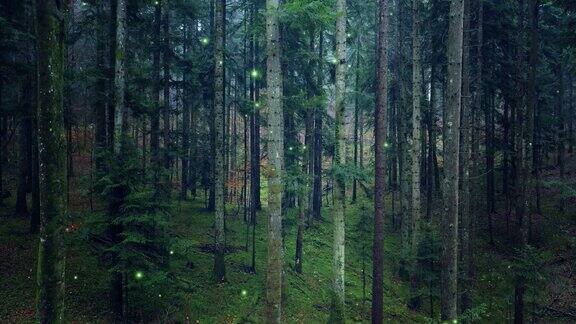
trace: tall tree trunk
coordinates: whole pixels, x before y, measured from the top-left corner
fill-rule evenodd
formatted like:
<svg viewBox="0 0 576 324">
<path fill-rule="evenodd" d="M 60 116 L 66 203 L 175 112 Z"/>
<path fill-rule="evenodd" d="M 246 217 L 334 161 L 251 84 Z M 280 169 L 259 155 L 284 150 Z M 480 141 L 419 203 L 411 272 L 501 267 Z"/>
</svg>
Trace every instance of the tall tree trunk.
<svg viewBox="0 0 576 324">
<path fill-rule="evenodd" d="M 266 170 L 268 181 L 268 212 L 269 216 L 268 231 L 268 248 L 266 284 L 266 318 L 268 323 L 281 323 L 282 315 L 281 298 L 282 300 L 283 254 L 282 231 L 282 196 L 284 189 L 283 185 L 284 163 L 284 128 L 282 99 L 283 97 L 281 61 L 280 54 L 281 42 L 279 28 L 279 0 L 266 0 L 266 42 L 267 64 L 267 83 L 268 135 L 268 156 L 270 163 Z"/>
<path fill-rule="evenodd" d="M 383 323 L 383 293 L 384 285 L 383 281 L 384 235 L 385 197 L 386 175 L 386 164 L 385 146 L 387 138 L 388 89 L 387 83 L 388 71 L 388 48 L 387 44 L 388 36 L 388 0 L 379 0 L 378 42 L 377 47 L 377 87 L 375 113 L 375 162 L 374 223 L 373 252 L 372 310 L 372 323 L 380 324 Z"/>
<path fill-rule="evenodd" d="M 224 76 L 224 52 L 225 48 L 224 36 L 225 12 L 226 0 L 216 0 L 215 5 L 214 34 L 214 107 L 215 161 L 214 177 L 215 185 L 215 205 L 214 230 L 215 246 L 214 269 L 213 273 L 216 281 L 221 282 L 225 281 L 225 231 L 224 224 L 225 220 L 224 181 L 224 153 L 225 149 L 224 144 L 224 97 L 225 93 Z"/>
<path fill-rule="evenodd" d="M 125 100 L 125 62 L 126 16 L 126 4 L 125 0 L 115 0 L 117 3 L 115 21 L 116 19 L 115 48 L 115 69 L 114 80 L 113 99 L 115 116 L 114 125 L 114 154 L 119 155 L 121 151 L 121 146 L 124 141 L 125 132 L 123 118 L 124 120 Z"/>
<path fill-rule="evenodd" d="M 311 206 L 312 218 L 316 220 L 322 220 L 321 208 L 322 206 L 322 158 L 323 144 L 322 139 L 323 117 L 324 108 L 320 105 L 316 105 L 314 108 L 314 125 L 313 146 L 314 146 L 313 165 L 312 203 Z M 316 95 L 321 95 L 322 90 L 322 85 L 324 80 L 323 75 L 323 66 L 322 59 L 324 51 L 324 39 L 323 32 L 320 30 L 319 41 L 319 60 L 317 66 L 317 87 L 320 92 Z"/>
<path fill-rule="evenodd" d="M 477 201 L 479 196 L 478 186 L 478 180 L 479 160 L 480 152 L 479 148 L 480 142 L 478 125 L 480 124 L 479 115 L 482 109 L 483 87 L 483 32 L 484 0 L 476 0 L 477 4 L 477 23 L 476 34 L 477 38 L 476 51 L 476 60 L 475 64 L 477 69 L 476 76 L 474 96 L 474 103 L 472 103 L 470 120 L 471 124 L 471 149 L 470 184 L 470 210 L 471 217 L 470 222 L 469 245 L 469 252 L 470 250 L 468 271 L 470 279 L 474 277 L 474 257 L 475 246 L 474 248 L 477 217 L 477 212 L 479 205 Z"/>
<path fill-rule="evenodd" d="M 330 318 L 332 323 L 345 323 L 345 317 L 345 205 L 346 194 L 345 187 L 345 180 L 342 174 L 339 170 L 334 178 L 334 204 L 333 208 L 334 226 L 333 259 L 333 289 L 332 304 Z M 346 42 L 347 38 L 346 29 L 346 0 L 337 0 L 336 5 L 336 12 L 337 16 L 336 25 L 336 61 L 335 84 L 335 131 L 334 168 L 338 170 L 344 167 L 346 163 L 346 151 L 345 120 L 344 115 L 346 99 L 346 69 L 347 65 L 346 48 Z"/>
<path fill-rule="evenodd" d="M 410 82 L 406 73 L 409 69 L 408 55 L 409 47 L 406 43 L 406 23 L 409 17 L 405 1 L 397 1 L 397 6 L 398 50 L 399 60 L 398 79 L 399 85 L 398 112 L 397 116 L 398 130 L 398 148 L 397 152 L 399 161 L 399 174 L 401 221 L 400 227 L 401 233 L 401 252 L 399 273 L 402 278 L 408 280 L 409 278 L 409 263 L 408 261 L 411 248 L 411 226 L 412 222 L 411 205 L 411 167 L 410 144 L 411 140 L 409 104 L 410 100 L 408 87 Z"/>
<path fill-rule="evenodd" d="M 161 26 L 162 0 L 157 0 L 155 10 L 154 33 L 154 42 L 153 57 L 152 78 L 153 84 L 152 95 L 153 111 L 151 117 L 151 136 L 150 140 L 151 152 L 151 161 L 153 166 L 154 178 L 154 187 L 157 196 L 159 194 L 160 186 L 160 173 L 161 163 L 159 153 L 160 109 L 160 91 L 161 87 L 160 72 L 161 40 Z"/>
<path fill-rule="evenodd" d="M 441 300 L 441 313 L 442 320 L 452 321 L 457 319 L 457 295 L 458 259 L 459 197 L 458 193 L 459 173 L 459 139 L 462 79 L 462 71 L 464 0 L 451 0 L 447 52 L 448 67 L 447 72 L 448 83 L 446 92 L 447 100 L 445 110 L 446 119 L 444 124 L 446 139 L 444 157 L 444 214 L 442 218 L 442 241 L 441 274 L 442 289 Z"/>
<path fill-rule="evenodd" d="M 183 73 L 183 89 L 182 109 L 183 113 L 182 122 L 182 138 L 181 149 L 182 153 L 181 160 L 181 186 L 180 199 L 187 199 L 188 195 L 189 182 L 191 178 L 189 171 L 190 155 L 190 143 L 191 121 L 190 111 L 191 109 L 191 91 L 190 86 L 191 78 L 190 80 L 191 69 L 186 65 L 182 73 Z M 185 36 L 183 49 L 184 53 L 184 58 L 188 60 L 190 49 L 189 44 L 191 40 L 190 36 L 192 27 L 187 23 L 185 27 Z"/>
<path fill-rule="evenodd" d="M 530 22 L 530 38 L 527 93 L 527 106 L 523 115 L 522 111 L 518 111 L 518 120 L 517 124 L 520 129 L 517 135 L 517 158 L 520 169 L 518 175 L 516 198 L 516 212 L 517 222 L 516 227 L 518 231 L 516 242 L 518 250 L 522 250 L 526 247 L 528 240 L 528 226 L 526 217 L 530 212 L 529 203 L 531 188 L 531 168 L 530 163 L 534 137 L 534 115 L 537 105 L 536 80 L 538 60 L 538 50 L 539 0 L 530 0 L 528 5 Z M 523 274 L 516 274 L 515 283 L 514 318 L 514 322 L 519 324 L 524 322 L 524 295 L 526 287 L 526 279 Z"/>
<path fill-rule="evenodd" d="M 412 5 L 412 42 L 413 52 L 412 85 L 412 145 L 411 149 L 412 171 L 411 187 L 412 195 L 412 215 L 411 223 L 412 227 L 410 253 L 410 275 L 411 299 L 410 303 L 412 308 L 416 309 L 420 306 L 421 302 L 418 292 L 419 281 L 418 274 L 418 265 L 417 258 L 420 239 L 421 213 L 421 127 L 422 75 L 421 44 L 422 40 L 421 31 L 421 27 L 420 0 L 413 0 Z"/>
<path fill-rule="evenodd" d="M 170 61 L 171 57 L 170 36 L 170 6 L 167 0 L 165 0 L 163 27 L 164 40 L 162 53 L 163 55 L 163 61 L 164 81 L 163 97 L 164 101 L 163 106 L 163 129 L 164 151 L 163 164 L 166 174 L 170 174 L 171 162 L 170 154 L 171 152 L 171 146 L 170 129 L 171 125 L 170 120 L 170 104 L 171 106 L 170 97 Z M 168 196 L 170 196 L 171 186 L 171 181 L 167 175 L 166 182 L 166 189 Z"/>
<path fill-rule="evenodd" d="M 31 116 L 30 116 L 32 105 L 31 97 L 29 99 L 29 93 L 31 90 L 31 80 L 27 80 L 24 88 L 22 91 L 23 95 L 22 99 L 25 103 L 25 108 L 19 119 L 18 136 L 18 180 L 15 209 L 15 214 L 24 218 L 28 217 L 27 195 L 30 181 L 30 159 L 29 152 L 31 125 Z"/>
<path fill-rule="evenodd" d="M 460 242 L 461 246 L 460 253 L 461 283 L 462 291 L 460 305 L 460 312 L 462 313 L 468 309 L 471 303 L 470 286 L 468 275 L 469 271 L 470 241 L 470 189 L 472 185 L 470 182 L 471 139 L 472 128 L 474 125 L 471 121 L 470 73 L 470 21 L 471 19 L 470 0 L 464 0 L 463 50 L 462 61 L 462 89 L 461 112 L 460 144 L 461 168 L 460 180 L 461 186 L 460 192 L 461 198 L 461 203 L 460 216 L 462 225 L 460 230 L 461 232 Z"/>
<path fill-rule="evenodd" d="M 105 75 L 106 67 L 105 57 L 106 49 L 106 41 L 104 27 L 106 18 L 105 15 L 104 1 L 99 1 L 96 10 L 97 19 L 95 20 L 96 24 L 96 70 L 98 71 L 95 88 L 95 99 L 93 108 L 95 120 L 95 140 L 96 150 L 102 152 L 106 147 L 107 136 L 106 134 L 107 122 L 106 118 L 107 104 L 106 73 Z M 104 162 L 101 154 L 96 154 L 95 164 L 97 171 L 102 172 L 104 171 Z"/>
<path fill-rule="evenodd" d="M 361 111 L 359 106 L 360 88 L 360 54 L 361 48 L 360 31 L 357 36 L 356 56 L 355 79 L 354 111 L 354 154 L 353 158 L 354 166 L 358 169 L 359 143 L 359 124 Z M 358 184 L 356 178 L 353 180 L 352 195 L 352 202 L 355 203 L 357 199 L 357 188 Z"/>
<path fill-rule="evenodd" d="M 485 131 L 486 135 L 485 139 L 486 155 L 486 210 L 488 218 L 490 241 L 491 246 L 494 246 L 493 217 L 496 211 L 495 208 L 495 135 L 495 120 L 494 116 L 496 107 L 495 106 L 495 89 L 488 89 L 488 101 L 485 107 Z"/>
<path fill-rule="evenodd" d="M 38 71 L 38 122 L 40 193 L 40 211 L 41 219 L 37 275 L 37 320 L 41 323 L 63 323 L 65 291 L 64 287 L 65 259 L 64 225 L 67 217 L 66 189 L 66 137 L 64 123 L 64 107 L 63 103 L 65 38 L 64 17 L 66 9 L 65 4 L 60 1 L 36 1 L 37 25 Z"/>
</svg>

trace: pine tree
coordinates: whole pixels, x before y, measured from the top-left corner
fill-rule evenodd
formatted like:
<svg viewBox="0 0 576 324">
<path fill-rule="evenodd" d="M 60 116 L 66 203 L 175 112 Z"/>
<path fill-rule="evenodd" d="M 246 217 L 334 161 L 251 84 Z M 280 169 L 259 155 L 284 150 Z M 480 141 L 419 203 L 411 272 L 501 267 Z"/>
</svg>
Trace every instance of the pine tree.
<svg viewBox="0 0 576 324">
<path fill-rule="evenodd" d="M 65 263 L 65 245 L 64 238 L 67 213 L 66 194 L 67 190 L 66 185 L 66 139 L 64 123 L 64 107 L 63 102 L 65 35 L 64 22 L 63 18 L 66 13 L 66 6 L 60 1 L 37 1 L 36 12 L 37 16 L 38 80 L 38 119 L 40 194 L 40 227 L 37 276 L 37 301 L 36 305 L 37 321 L 41 323 L 64 323 L 64 307 L 65 287 L 64 283 Z"/>
<path fill-rule="evenodd" d="M 284 190 L 283 180 L 284 170 L 284 124 L 282 100 L 283 96 L 283 89 L 282 85 L 283 77 L 281 66 L 279 15 L 279 0 L 266 0 L 266 43 L 267 65 L 267 95 L 268 143 L 267 141 L 269 164 L 266 171 L 268 182 L 268 213 L 269 217 L 268 230 L 268 247 L 266 283 L 266 323 L 281 323 L 282 317 L 282 287 L 283 267 L 282 216 L 282 198 Z"/>
<path fill-rule="evenodd" d="M 464 0 L 451 0 L 450 8 L 449 27 L 447 50 L 447 58 L 448 62 L 447 77 L 446 104 L 444 126 L 445 130 L 444 175 L 444 214 L 442 220 L 442 266 L 441 270 L 442 284 L 441 309 L 442 320 L 452 321 L 457 319 L 457 289 L 458 267 L 458 223 L 459 197 L 458 193 L 459 173 L 459 138 L 460 122 L 462 75 L 463 27 Z"/>
<path fill-rule="evenodd" d="M 344 112 L 345 108 L 346 92 L 347 45 L 346 44 L 347 37 L 346 28 L 347 19 L 346 8 L 346 0 L 338 0 L 336 3 L 336 48 L 335 99 L 335 143 L 333 167 L 334 177 L 334 204 L 333 208 L 334 222 L 333 263 L 333 288 L 332 305 L 330 319 L 331 323 L 344 323 L 345 319 L 345 201 L 346 199 L 344 167 L 346 163 L 346 142 Z"/>
<path fill-rule="evenodd" d="M 386 157 L 385 152 L 385 147 L 387 134 L 388 90 L 387 82 L 388 74 L 388 50 L 387 46 L 388 34 L 388 0 L 379 0 L 378 42 L 377 49 L 377 85 L 375 117 L 375 166 L 374 217 L 373 260 L 372 303 L 372 323 L 383 323 L 383 261 L 384 253 L 383 240 L 385 205 Z"/>
<path fill-rule="evenodd" d="M 224 97 L 225 93 L 224 76 L 224 47 L 225 45 L 224 34 L 225 12 L 226 0 L 216 0 L 215 5 L 214 32 L 214 95 L 214 120 L 215 142 L 215 167 L 214 172 L 215 190 L 215 212 L 214 235 L 215 241 L 214 277 L 216 281 L 223 282 L 225 279 L 225 235 L 224 220 L 225 216 L 224 177 L 224 152 L 225 148 L 224 141 Z"/>
</svg>

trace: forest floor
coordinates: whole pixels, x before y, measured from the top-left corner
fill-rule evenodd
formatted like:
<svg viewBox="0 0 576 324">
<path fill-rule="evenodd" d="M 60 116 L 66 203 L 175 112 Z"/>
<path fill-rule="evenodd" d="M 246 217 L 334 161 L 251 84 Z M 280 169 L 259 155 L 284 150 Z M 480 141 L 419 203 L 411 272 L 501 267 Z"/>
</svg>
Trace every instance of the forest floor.
<svg viewBox="0 0 576 324">
<path fill-rule="evenodd" d="M 175 252 L 173 257 L 193 262 L 175 262 L 175 271 L 188 286 L 183 294 L 184 308 L 166 316 L 182 322 L 201 323 L 260 323 L 263 313 L 266 252 L 266 211 L 258 213 L 258 225 L 256 229 L 256 273 L 250 273 L 251 251 L 246 249 L 246 227 L 242 213 L 236 214 L 236 205 L 228 206 L 227 235 L 228 252 L 226 259 L 227 282 L 223 284 L 215 284 L 211 279 L 213 258 L 208 248 L 212 242 L 212 214 L 205 211 L 203 200 L 175 201 L 171 224 L 174 236 L 192 240 L 193 249 Z M 544 185 L 542 189 L 542 214 L 532 218 L 532 242 L 544 260 L 539 273 L 542 277 L 526 291 L 527 317 L 535 322 L 573 322 L 576 318 L 576 293 L 574 249 L 576 245 L 576 201 L 558 183 L 558 175 L 553 169 L 543 172 Z M 303 275 L 293 271 L 297 219 L 295 213 L 288 212 L 284 221 L 285 259 L 284 319 L 288 323 L 325 323 L 329 315 L 332 254 L 332 226 L 329 208 L 324 208 L 324 220 L 304 231 Z M 28 221 L 11 215 L 13 201 L 7 200 L 8 206 L 0 209 L 0 323 L 33 323 L 34 311 L 34 294 L 37 245 L 35 237 L 27 233 Z M 485 217 L 478 220 L 479 239 L 475 248 L 476 262 L 476 278 L 474 286 L 474 312 L 486 323 L 509 322 L 513 314 L 514 283 L 513 278 L 514 252 L 509 233 L 514 227 L 507 212 L 493 214 L 495 245 L 490 247 Z M 67 291 L 66 312 L 67 322 L 82 323 L 90 322 L 97 323 L 109 322 L 108 289 L 109 275 L 82 235 L 82 221 L 92 216 L 84 196 L 83 203 L 72 204 L 72 224 L 67 254 L 66 281 Z M 361 248 L 370 247 L 372 234 L 362 229 L 362 223 L 371 222 L 372 212 L 371 201 L 361 201 L 347 206 L 346 300 L 348 321 L 353 322 L 368 322 L 370 314 L 371 253 Z M 431 294 L 434 306 L 430 310 L 428 298 L 420 314 L 405 307 L 409 294 L 408 285 L 397 276 L 400 253 L 399 235 L 388 223 L 385 239 L 385 310 L 386 322 L 402 323 L 427 322 L 438 315 L 438 284 Z M 70 201 L 76 201 L 81 194 L 78 189 Z M 508 210 L 502 201 L 498 211 Z M 572 171 L 568 177 L 574 179 L 576 172 Z M 572 164 L 568 170 L 576 170 L 576 165 Z M 166 298 L 160 290 L 158 298 Z M 363 270 L 366 275 L 363 286 Z"/>
</svg>

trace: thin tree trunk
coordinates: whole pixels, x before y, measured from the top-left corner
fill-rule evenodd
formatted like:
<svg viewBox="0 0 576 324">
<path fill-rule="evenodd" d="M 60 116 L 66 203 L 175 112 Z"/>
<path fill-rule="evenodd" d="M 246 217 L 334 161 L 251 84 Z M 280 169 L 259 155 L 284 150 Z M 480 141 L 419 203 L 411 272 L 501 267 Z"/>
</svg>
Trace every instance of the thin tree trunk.
<svg viewBox="0 0 576 324">
<path fill-rule="evenodd" d="M 518 173 L 516 200 L 516 212 L 517 222 L 516 227 L 518 231 L 516 243 L 519 250 L 525 249 L 528 239 L 528 226 L 526 217 L 529 213 L 531 185 L 531 168 L 530 163 L 534 137 L 534 115 L 537 105 L 536 82 L 538 59 L 538 32 L 539 24 L 538 20 L 539 0 L 530 0 L 528 8 L 530 16 L 530 39 L 527 93 L 527 107 L 524 114 L 518 110 L 518 126 L 520 130 L 517 135 L 518 139 L 517 154 L 517 158 L 520 169 Z M 514 315 L 514 323 L 520 324 L 524 322 L 524 295 L 526 287 L 526 278 L 521 274 L 517 274 L 515 280 Z"/>
<path fill-rule="evenodd" d="M 372 308 L 372 323 L 380 324 L 383 323 L 383 293 L 384 285 L 383 281 L 384 235 L 385 197 L 386 175 L 386 164 L 385 146 L 387 134 L 388 90 L 387 82 L 388 70 L 388 48 L 387 44 L 388 36 L 388 0 L 379 0 L 378 42 L 377 47 L 377 86 L 375 116 L 375 179 L 374 208 L 375 212 L 374 221 L 373 254 Z"/>
<path fill-rule="evenodd" d="M 170 35 L 170 8 L 168 0 L 165 0 L 163 26 L 163 33 L 164 37 L 162 53 L 163 55 L 163 71 L 164 75 L 163 90 L 163 135 L 164 151 L 163 164 L 166 174 L 169 174 L 172 162 L 170 157 L 171 147 L 170 129 L 171 125 L 170 118 L 171 101 L 170 96 L 170 62 L 171 58 Z M 169 198 L 171 189 L 171 182 L 167 176 L 166 182 L 166 190 Z"/>
<path fill-rule="evenodd" d="M 117 3 L 115 21 L 116 19 L 115 48 L 115 69 L 114 80 L 113 99 L 115 116 L 114 119 L 114 151 L 115 155 L 119 155 L 121 151 L 121 146 L 124 141 L 125 132 L 123 118 L 124 120 L 125 100 L 125 57 L 126 53 L 125 49 L 126 29 L 126 4 L 125 0 L 115 0 Z"/>
<path fill-rule="evenodd" d="M 346 195 L 345 186 L 345 181 L 342 175 L 341 174 L 334 176 L 334 204 L 333 208 L 334 226 L 333 259 L 333 289 L 332 304 L 330 318 L 332 323 L 345 323 L 345 317 L 345 204 Z M 336 5 L 336 12 L 337 16 L 336 25 L 336 60 L 335 85 L 335 141 L 334 158 L 333 162 L 336 169 L 344 168 L 346 162 L 346 144 L 344 110 L 345 110 L 346 90 L 346 69 L 347 65 L 346 48 L 346 0 L 337 0 Z"/>
<path fill-rule="evenodd" d="M 313 162 L 313 176 L 312 199 L 312 203 L 311 207 L 312 213 L 312 218 L 316 220 L 322 220 L 321 208 L 322 206 L 322 156 L 323 146 L 322 139 L 323 117 L 324 108 L 320 105 L 316 105 L 314 109 L 314 140 L 313 144 L 314 148 Z M 323 68 L 322 59 L 319 59 L 317 66 L 317 86 L 320 92 L 316 95 L 321 95 L 323 80 Z M 324 51 L 324 39 L 323 32 L 320 30 L 319 43 L 319 57 L 322 58 Z"/>
<path fill-rule="evenodd" d="M 65 31 L 63 17 L 67 8 L 61 1 L 38 1 L 36 9 L 37 18 L 38 78 L 38 123 L 40 191 L 40 234 L 37 269 L 37 301 L 36 305 L 37 315 L 37 321 L 41 323 L 63 323 L 65 290 L 64 286 L 65 258 L 64 226 L 67 213 L 66 196 L 67 189 L 66 184 L 66 142 L 64 120 L 64 106 L 63 102 L 64 74 Z"/>
<path fill-rule="evenodd" d="M 412 28 L 413 64 L 412 73 L 412 128 L 411 169 L 412 177 L 411 181 L 412 201 L 412 206 L 411 223 L 412 227 L 410 247 L 410 279 L 411 295 L 410 306 L 414 309 L 419 308 L 421 303 L 420 297 L 418 291 L 419 285 L 417 257 L 420 239 L 421 214 L 421 128 L 422 77 L 421 46 L 422 39 L 421 32 L 421 27 L 420 0 L 413 0 L 412 5 L 412 19 L 413 23 Z"/>
<path fill-rule="evenodd" d="M 444 124 L 446 139 L 444 154 L 444 189 L 444 214 L 442 218 L 442 236 L 441 277 L 442 286 L 441 303 L 441 317 L 443 321 L 457 320 L 457 295 L 458 259 L 459 197 L 458 193 L 459 173 L 459 139 L 462 79 L 462 69 L 464 0 L 451 0 L 450 9 L 447 55 L 448 64 L 447 75 L 448 84 L 446 93 L 447 99 L 445 110 L 446 119 Z"/>
<path fill-rule="evenodd" d="M 282 315 L 282 283 L 283 271 L 282 266 L 283 260 L 282 223 L 282 197 L 284 189 L 283 185 L 284 163 L 284 127 L 282 98 L 283 94 L 282 82 L 283 78 L 281 69 L 279 19 L 279 0 L 266 0 L 266 37 L 267 71 L 268 139 L 268 156 L 270 163 L 267 168 L 268 188 L 268 212 L 269 216 L 268 231 L 266 290 L 266 323 L 281 323 Z"/>
<path fill-rule="evenodd" d="M 462 61 L 462 90 L 461 113 L 460 143 L 461 153 L 461 180 L 460 178 L 461 187 L 460 191 L 461 197 L 461 202 L 460 217 L 462 221 L 460 242 L 461 246 L 460 253 L 460 270 L 461 275 L 460 279 L 462 290 L 460 305 L 460 313 L 465 312 L 470 306 L 471 301 L 470 286 L 468 275 L 469 271 L 470 242 L 470 192 L 471 188 L 470 177 L 471 143 L 471 130 L 474 125 L 471 121 L 470 73 L 470 21 L 471 19 L 470 0 L 464 0 L 463 50 Z"/>
<path fill-rule="evenodd" d="M 161 87 L 160 74 L 161 38 L 161 24 L 162 0 L 158 0 L 155 9 L 154 36 L 154 42 L 153 61 L 152 72 L 153 84 L 152 95 L 153 111 L 151 117 L 151 136 L 150 140 L 151 152 L 151 161 L 153 166 L 154 178 L 154 187 L 157 195 L 159 194 L 160 186 L 160 171 L 161 163 L 159 153 L 160 109 L 160 91 Z"/>
<path fill-rule="evenodd" d="M 189 171 L 189 165 L 190 161 L 189 157 L 190 147 L 190 135 L 191 121 L 190 112 L 191 108 L 190 106 L 191 102 L 190 79 L 190 69 L 186 66 L 183 72 L 183 91 L 182 108 L 183 112 L 182 123 L 182 138 L 181 175 L 181 187 L 180 198 L 184 200 L 188 198 L 188 190 L 190 178 Z M 188 58 L 190 47 L 189 45 L 190 41 L 191 25 L 186 24 L 185 38 L 184 43 L 184 57 Z"/>
<path fill-rule="evenodd" d="M 224 34 L 225 12 L 226 0 L 216 0 L 215 5 L 214 34 L 214 62 L 215 66 L 214 75 L 214 108 L 215 160 L 214 178 L 215 184 L 215 206 L 214 229 L 215 246 L 214 251 L 214 269 L 213 274 L 216 281 L 221 282 L 225 281 L 225 231 L 224 224 L 225 220 L 224 181 L 224 136 L 223 131 L 224 121 L 223 117 L 224 111 L 224 51 L 225 49 Z"/>
</svg>

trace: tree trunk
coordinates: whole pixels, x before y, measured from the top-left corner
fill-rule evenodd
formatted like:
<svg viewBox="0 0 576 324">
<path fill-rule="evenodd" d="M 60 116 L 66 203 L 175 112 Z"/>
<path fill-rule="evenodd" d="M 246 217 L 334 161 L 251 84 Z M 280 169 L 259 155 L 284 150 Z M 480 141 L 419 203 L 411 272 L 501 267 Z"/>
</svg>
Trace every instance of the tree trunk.
<svg viewBox="0 0 576 324">
<path fill-rule="evenodd" d="M 160 188 L 160 173 L 161 163 L 159 153 L 159 142 L 160 120 L 160 91 L 161 87 L 160 74 L 161 37 L 161 24 L 162 0 L 158 0 L 155 9 L 154 36 L 153 64 L 152 68 L 153 80 L 152 98 L 153 110 L 151 117 L 151 136 L 150 140 L 151 152 L 151 159 L 154 175 L 154 188 L 157 196 L 159 194 Z"/>
<path fill-rule="evenodd" d="M 530 16 L 530 39 L 527 92 L 527 106 L 523 115 L 522 111 L 518 111 L 518 123 L 519 131 L 517 135 L 517 158 L 520 169 L 518 175 L 516 198 L 516 212 L 517 222 L 516 227 L 518 231 L 516 242 L 518 250 L 522 250 L 526 247 L 528 240 L 528 223 L 526 217 L 529 213 L 531 185 L 531 168 L 530 163 L 534 137 L 534 114 L 536 110 L 537 103 L 536 82 L 538 59 L 538 21 L 539 17 L 538 13 L 539 7 L 539 0 L 530 0 L 528 8 Z M 517 274 L 515 280 L 514 315 L 514 323 L 524 323 L 524 294 L 526 287 L 526 278 L 521 274 Z"/>
<path fill-rule="evenodd" d="M 312 196 L 312 201 L 311 208 L 312 218 L 316 220 L 322 220 L 321 208 L 322 206 L 322 154 L 323 146 L 322 139 L 323 117 L 324 108 L 320 105 L 316 105 L 314 109 L 314 122 L 313 149 L 314 153 L 313 158 L 313 173 Z M 322 59 L 319 59 L 317 67 L 317 86 L 320 92 L 316 95 L 320 95 L 322 91 L 323 77 L 323 68 Z M 322 30 L 319 37 L 319 57 L 322 58 L 324 51 L 324 38 Z"/>
<path fill-rule="evenodd" d="M 115 21 L 116 19 L 115 48 L 115 69 L 114 80 L 113 99 L 115 116 L 114 119 L 114 154 L 119 155 L 121 151 L 121 147 L 124 140 L 125 133 L 123 120 L 125 112 L 125 62 L 126 16 L 126 4 L 125 0 L 115 0 L 117 3 Z"/>
<path fill-rule="evenodd" d="M 374 223 L 373 252 L 372 310 L 372 323 L 383 324 L 383 292 L 384 286 L 383 279 L 384 237 L 385 198 L 386 174 L 386 153 L 385 145 L 387 138 L 388 89 L 387 83 L 388 71 L 388 48 L 387 44 L 388 36 L 388 0 L 379 0 L 378 42 L 377 47 L 377 66 L 376 70 L 377 82 L 377 87 L 375 113 L 375 162 Z"/>
<path fill-rule="evenodd" d="M 41 323 L 63 323 L 65 290 L 64 286 L 65 258 L 64 225 L 67 217 L 66 194 L 67 190 L 66 185 L 66 137 L 64 123 L 64 111 L 63 102 L 65 35 L 64 21 L 61 17 L 66 13 L 65 4 L 59 1 L 38 1 L 36 9 L 37 18 L 38 80 L 38 122 L 40 193 L 40 210 L 41 219 L 37 275 L 37 320 Z"/>
<path fill-rule="evenodd" d="M 442 286 L 441 303 L 441 316 L 443 321 L 457 320 L 457 290 L 458 268 L 458 243 L 459 197 L 458 193 L 459 173 L 459 139 L 462 79 L 463 28 L 463 18 L 464 0 L 451 0 L 450 11 L 447 56 L 448 63 L 447 76 L 448 83 L 446 92 L 447 100 L 445 108 L 446 119 L 444 124 L 446 139 L 444 154 L 444 214 L 442 218 L 442 236 L 441 277 Z"/>
<path fill-rule="evenodd" d="M 460 253 L 460 271 L 461 275 L 460 279 L 462 290 L 460 305 L 460 312 L 463 313 L 470 307 L 471 302 L 470 285 L 468 275 L 469 271 L 470 241 L 470 189 L 472 185 L 470 182 L 471 139 L 471 133 L 474 125 L 471 121 L 470 75 L 470 21 L 471 19 L 470 0 L 464 0 L 463 50 L 462 61 L 462 90 L 461 113 L 460 143 L 461 169 L 460 178 L 461 187 L 460 191 L 461 201 L 460 217 L 462 221 L 460 242 L 461 246 Z"/>
<path fill-rule="evenodd" d="M 267 167 L 268 189 L 268 212 L 269 216 L 268 231 L 266 290 L 266 315 L 267 323 L 281 323 L 282 315 L 281 298 L 282 300 L 283 254 L 282 231 L 282 196 L 284 189 L 283 185 L 284 165 L 284 127 L 282 99 L 283 97 L 281 61 L 280 54 L 279 9 L 279 0 L 266 0 L 266 42 L 267 64 L 267 88 L 268 132 L 268 156 L 270 163 Z"/>
<path fill-rule="evenodd" d="M 191 99 L 192 95 L 190 89 L 191 85 L 190 72 L 191 74 L 190 68 L 186 66 L 183 71 L 183 91 L 182 108 L 183 112 L 182 123 L 182 139 L 181 148 L 182 152 L 181 161 L 181 187 L 180 198 L 184 200 L 188 198 L 188 191 L 190 178 L 189 170 L 190 156 L 190 143 L 191 121 L 190 111 L 191 109 Z M 189 54 L 190 48 L 189 44 L 191 40 L 190 36 L 192 27 L 188 24 L 186 24 L 185 38 L 184 43 L 184 56 L 187 60 Z"/>
<path fill-rule="evenodd" d="M 224 96 L 225 92 L 224 77 L 224 58 L 225 45 L 224 36 L 225 12 L 226 0 L 216 0 L 215 5 L 214 34 L 214 108 L 215 160 L 214 178 L 215 184 L 215 215 L 214 230 L 215 246 L 214 269 L 213 274 L 216 281 L 221 282 L 225 281 L 225 231 L 224 224 L 225 220 L 224 181 L 224 153 L 225 149 L 224 142 Z"/>
<path fill-rule="evenodd" d="M 354 166 L 358 169 L 359 149 L 359 124 L 361 111 L 359 106 L 360 88 L 360 54 L 361 48 L 360 33 L 358 33 L 357 37 L 356 60 L 355 74 L 355 78 L 354 113 L 354 154 L 353 158 Z M 357 188 L 358 184 L 356 178 L 353 180 L 352 195 L 352 202 L 355 203 L 357 199 Z"/>
<path fill-rule="evenodd" d="M 23 91 L 23 96 L 22 100 L 26 102 L 24 111 L 19 119 L 18 136 L 18 180 L 15 210 L 15 214 L 24 218 L 28 217 L 27 195 L 29 186 L 30 176 L 30 157 L 29 152 L 31 125 L 30 115 L 32 106 L 31 98 L 23 97 L 28 96 L 31 89 L 30 79 L 28 81 Z"/>
<path fill-rule="evenodd" d="M 170 120 L 170 104 L 171 106 L 170 97 L 170 61 L 171 57 L 170 36 L 170 10 L 168 0 L 165 0 L 163 27 L 164 40 L 162 53 L 163 55 L 163 64 L 164 78 L 163 87 L 164 85 L 163 94 L 164 103 L 163 106 L 163 129 L 164 151 L 163 164 L 166 175 L 170 174 L 171 162 L 170 154 L 171 152 L 171 146 L 170 129 L 171 125 Z M 165 189 L 168 197 L 170 197 L 171 187 L 171 182 L 168 176 L 166 176 L 166 187 Z"/>
<path fill-rule="evenodd" d="M 421 32 L 421 27 L 420 0 L 413 0 L 412 4 L 412 36 L 413 58 L 412 79 L 413 83 L 412 92 L 412 140 L 411 155 L 412 177 L 411 181 L 412 199 L 412 206 L 411 223 L 412 227 L 410 247 L 410 278 L 411 296 L 410 305 L 413 309 L 417 309 L 421 303 L 420 297 L 418 294 L 419 283 L 417 258 L 420 239 L 421 215 L 421 124 L 422 76 L 421 43 L 422 39 Z"/>
<path fill-rule="evenodd" d="M 337 16 L 336 25 L 336 61 L 335 84 L 335 131 L 334 168 L 338 171 L 334 178 L 334 204 L 333 208 L 334 226 L 333 259 L 333 288 L 332 305 L 330 317 L 332 323 L 345 323 L 345 317 L 345 205 L 346 194 L 345 187 L 345 180 L 341 169 L 346 165 L 346 151 L 345 120 L 344 116 L 346 96 L 346 69 L 347 65 L 346 48 L 346 0 L 337 0 L 336 5 L 336 12 Z"/>
</svg>

